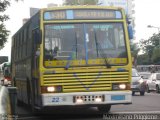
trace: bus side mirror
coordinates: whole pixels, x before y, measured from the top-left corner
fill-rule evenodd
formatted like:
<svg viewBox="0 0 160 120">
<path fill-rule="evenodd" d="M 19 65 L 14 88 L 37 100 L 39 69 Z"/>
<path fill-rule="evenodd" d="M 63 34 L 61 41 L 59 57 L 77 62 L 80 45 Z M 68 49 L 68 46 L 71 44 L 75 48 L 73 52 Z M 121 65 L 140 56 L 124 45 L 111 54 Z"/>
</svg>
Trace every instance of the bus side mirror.
<svg viewBox="0 0 160 120">
<path fill-rule="evenodd" d="M 42 33 L 40 29 L 35 29 L 33 32 L 33 38 L 36 44 L 41 44 L 42 40 Z"/>
<path fill-rule="evenodd" d="M 130 40 L 133 39 L 133 29 L 131 25 L 128 25 L 128 29 L 129 37 Z"/>
</svg>

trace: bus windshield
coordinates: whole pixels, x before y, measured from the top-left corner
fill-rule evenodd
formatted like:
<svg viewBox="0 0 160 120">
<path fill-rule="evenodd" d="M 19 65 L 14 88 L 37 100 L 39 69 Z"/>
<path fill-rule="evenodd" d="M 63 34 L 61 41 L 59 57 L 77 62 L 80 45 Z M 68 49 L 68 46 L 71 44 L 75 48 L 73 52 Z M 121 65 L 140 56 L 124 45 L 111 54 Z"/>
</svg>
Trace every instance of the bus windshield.
<svg viewBox="0 0 160 120">
<path fill-rule="evenodd" d="M 45 25 L 45 46 L 44 59 L 45 61 L 56 60 L 68 60 L 69 57 L 72 57 L 72 60 L 84 60 L 87 62 L 88 60 L 95 59 L 111 58 L 125 58 L 127 61 L 127 53 L 124 34 L 123 24 L 121 23 L 87 23 L 83 24 L 49 24 Z"/>
</svg>

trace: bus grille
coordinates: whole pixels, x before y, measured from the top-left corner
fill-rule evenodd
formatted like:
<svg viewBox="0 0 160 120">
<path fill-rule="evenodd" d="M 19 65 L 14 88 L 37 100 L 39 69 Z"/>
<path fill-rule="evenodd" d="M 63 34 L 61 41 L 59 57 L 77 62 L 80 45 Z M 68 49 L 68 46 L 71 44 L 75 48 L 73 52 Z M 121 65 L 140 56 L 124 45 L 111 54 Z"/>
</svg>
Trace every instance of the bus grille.
<svg viewBox="0 0 160 120">
<path fill-rule="evenodd" d="M 59 86 L 59 85 L 63 86 L 63 92 L 83 92 L 100 91 L 110 91 L 112 88 L 112 83 L 128 83 L 129 81 L 129 72 L 127 71 L 123 72 L 115 71 L 110 71 L 102 70 L 98 72 L 94 70 L 89 71 L 89 70 L 86 72 L 81 71 L 79 72 L 72 72 L 56 73 L 49 74 L 45 73 L 43 75 L 43 85 L 46 86 Z"/>
</svg>

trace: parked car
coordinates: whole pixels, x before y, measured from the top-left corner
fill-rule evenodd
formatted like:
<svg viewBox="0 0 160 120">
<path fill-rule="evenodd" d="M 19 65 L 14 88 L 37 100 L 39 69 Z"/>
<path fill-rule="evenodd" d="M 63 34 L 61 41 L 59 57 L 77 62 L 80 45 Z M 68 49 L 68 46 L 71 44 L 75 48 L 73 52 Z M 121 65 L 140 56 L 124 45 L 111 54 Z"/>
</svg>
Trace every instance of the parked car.
<svg viewBox="0 0 160 120">
<path fill-rule="evenodd" d="M 134 93 L 136 92 L 140 92 L 140 95 L 143 96 L 145 95 L 145 84 L 143 79 L 135 68 L 132 68 L 132 79 L 131 83 L 132 95 L 136 94 Z"/>
<path fill-rule="evenodd" d="M 157 91 L 155 92 L 160 93 L 160 73 L 152 73 L 152 74 L 148 80 L 147 81 L 146 86 L 146 90 L 149 94 L 150 91 Z"/>
</svg>

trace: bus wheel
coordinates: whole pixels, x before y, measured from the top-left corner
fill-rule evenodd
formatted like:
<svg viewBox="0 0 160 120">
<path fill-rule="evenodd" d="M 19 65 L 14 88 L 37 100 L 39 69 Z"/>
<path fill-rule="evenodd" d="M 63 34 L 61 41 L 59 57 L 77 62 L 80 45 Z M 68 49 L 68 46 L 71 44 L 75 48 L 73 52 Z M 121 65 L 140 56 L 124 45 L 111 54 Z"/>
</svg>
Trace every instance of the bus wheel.
<svg viewBox="0 0 160 120">
<path fill-rule="evenodd" d="M 107 104 L 109 105 L 104 105 L 98 106 L 98 110 L 101 112 L 108 113 L 110 111 L 111 107 L 111 105 Z"/>
</svg>

